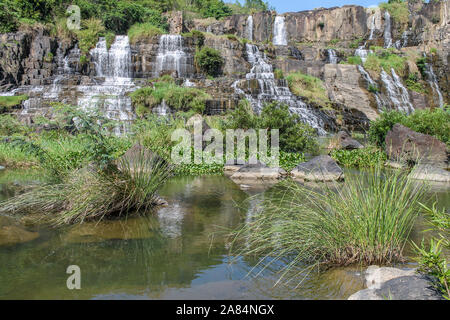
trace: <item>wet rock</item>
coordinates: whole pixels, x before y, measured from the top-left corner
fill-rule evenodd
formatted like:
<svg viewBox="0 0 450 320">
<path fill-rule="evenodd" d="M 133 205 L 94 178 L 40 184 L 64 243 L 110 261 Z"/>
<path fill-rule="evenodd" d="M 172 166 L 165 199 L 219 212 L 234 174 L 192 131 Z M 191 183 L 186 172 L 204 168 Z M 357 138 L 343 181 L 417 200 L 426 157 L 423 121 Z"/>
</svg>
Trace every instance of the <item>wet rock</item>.
<svg viewBox="0 0 450 320">
<path fill-rule="evenodd" d="M 13 245 L 15 244 L 28 242 L 33 240 L 39 237 L 39 233 L 27 231 L 24 227 L 16 224 L 14 220 L 6 217 L 0 217 L 0 246 Z"/>
<path fill-rule="evenodd" d="M 269 167 L 263 163 L 258 161 L 256 164 L 247 164 L 243 166 L 232 175 L 230 179 L 237 180 L 247 180 L 251 181 L 262 180 L 276 180 L 281 178 L 286 175 L 286 171 L 281 168 L 273 168 Z"/>
<path fill-rule="evenodd" d="M 351 137 L 348 133 L 344 131 L 340 131 L 336 136 L 336 139 L 338 143 L 338 147 L 339 149 L 350 150 L 359 149 L 364 147 L 361 143 Z"/>
<path fill-rule="evenodd" d="M 421 180 L 425 180 L 441 182 L 450 182 L 450 172 L 446 170 L 429 165 L 419 164 L 421 165 L 416 165 L 413 169 L 409 177 L 413 179 Z"/>
<path fill-rule="evenodd" d="M 309 181 L 336 181 L 340 180 L 344 178 L 344 174 L 341 168 L 337 165 L 336 161 L 327 155 L 322 155 L 314 158 L 307 162 L 299 164 L 298 166 L 291 171 L 291 175 L 296 179 L 299 179 Z"/>
<path fill-rule="evenodd" d="M 446 144 L 429 135 L 416 132 L 402 125 L 397 123 L 393 127 L 387 134 L 385 140 L 386 145 L 385 150 L 390 160 L 426 164 L 430 164 L 439 168 L 447 168 L 447 157 Z"/>
<path fill-rule="evenodd" d="M 388 267 L 369 266 L 365 273 L 366 284 L 367 288 L 372 289 L 379 289 L 382 283 L 395 278 L 405 276 L 410 276 L 415 274 L 415 270 L 404 270 L 396 268 Z"/>
</svg>

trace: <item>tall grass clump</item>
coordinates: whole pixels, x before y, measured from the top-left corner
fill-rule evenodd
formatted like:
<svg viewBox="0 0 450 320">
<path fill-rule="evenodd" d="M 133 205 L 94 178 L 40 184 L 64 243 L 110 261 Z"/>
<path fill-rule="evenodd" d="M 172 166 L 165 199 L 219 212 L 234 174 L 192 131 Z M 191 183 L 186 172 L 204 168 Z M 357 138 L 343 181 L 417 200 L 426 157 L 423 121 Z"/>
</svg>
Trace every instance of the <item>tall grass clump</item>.
<svg viewBox="0 0 450 320">
<path fill-rule="evenodd" d="M 166 33 L 162 29 L 149 23 L 137 23 L 139 24 L 134 24 L 128 31 L 128 35 L 130 43 L 133 44 L 137 43 L 137 42 L 147 38 L 151 38 L 155 36 L 160 35 Z"/>
<path fill-rule="evenodd" d="M 242 228 L 233 233 L 232 246 L 236 254 L 264 257 L 261 261 L 271 259 L 270 265 L 265 264 L 266 268 L 289 257 L 291 261 L 282 268 L 282 277 L 295 267 L 300 266 L 302 270 L 315 268 L 320 269 L 335 266 L 344 266 L 357 263 L 365 265 L 394 263 L 403 260 L 402 253 L 415 220 L 421 209 L 420 202 L 424 197 L 424 186 L 412 182 L 405 173 L 398 171 L 384 175 L 379 167 L 370 170 L 368 175 L 361 175 L 348 174 L 343 185 L 336 184 L 318 189 L 314 189 L 289 181 L 282 182 L 277 189 L 263 199 L 249 222 Z"/>
<path fill-rule="evenodd" d="M 157 195 L 157 191 L 171 175 L 172 170 L 165 160 L 143 149 L 132 157 L 122 157 L 117 162 L 117 166 L 110 165 L 107 170 L 101 170 L 92 165 L 73 171 L 63 182 L 56 184 L 44 184 L 8 200 L 0 204 L 0 213 L 12 214 L 43 213 L 49 214 L 52 221 L 57 225 L 62 224 L 81 223 L 88 220 L 97 220 L 107 217 L 116 217 L 126 215 L 133 212 L 146 212 L 154 206 L 158 205 L 160 201 Z"/>
<path fill-rule="evenodd" d="M 289 74 L 286 78 L 288 82 L 290 89 L 295 95 L 305 97 L 312 102 L 314 102 L 323 107 L 329 107 L 331 104 L 326 90 L 322 81 L 318 78 L 299 72 L 295 72 Z"/>
</svg>

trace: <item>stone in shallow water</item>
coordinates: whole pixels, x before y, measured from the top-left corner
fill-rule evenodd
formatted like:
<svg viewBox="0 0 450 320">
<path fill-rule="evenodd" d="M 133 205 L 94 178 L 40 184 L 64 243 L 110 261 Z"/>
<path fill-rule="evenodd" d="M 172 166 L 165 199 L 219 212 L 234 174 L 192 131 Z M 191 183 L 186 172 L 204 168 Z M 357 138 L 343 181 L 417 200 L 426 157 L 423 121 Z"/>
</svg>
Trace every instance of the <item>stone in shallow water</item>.
<svg viewBox="0 0 450 320">
<path fill-rule="evenodd" d="M 440 168 L 435 167 L 431 165 L 418 165 L 413 168 L 413 169 L 410 175 L 410 178 L 420 180 L 426 180 L 440 182 L 450 182 L 450 172 Z"/>
<path fill-rule="evenodd" d="M 7 245 L 13 245 L 19 243 L 23 243 L 31 241 L 39 237 L 39 233 L 27 231 L 26 229 L 21 226 L 16 224 L 14 220 L 6 217 L 0 217 L 0 246 Z"/>
<path fill-rule="evenodd" d="M 255 181 L 262 180 L 277 180 L 282 178 L 287 173 L 281 168 L 271 168 L 260 162 L 255 163 L 257 164 L 247 164 L 243 166 L 232 175 L 230 179 L 237 180 Z"/>
<path fill-rule="evenodd" d="M 347 150 L 351 150 L 363 148 L 365 147 L 359 142 L 351 137 L 348 133 L 344 131 L 340 131 L 336 136 L 339 146 L 338 144 L 339 149 Z"/>
<path fill-rule="evenodd" d="M 382 283 L 395 278 L 405 276 L 410 276 L 415 274 L 415 270 L 402 270 L 397 268 L 387 267 L 369 266 L 366 272 L 366 284 L 367 288 L 372 289 L 379 289 Z"/>
<path fill-rule="evenodd" d="M 341 168 L 337 164 L 330 156 L 326 155 L 321 155 L 314 158 L 307 162 L 299 164 L 298 166 L 291 171 L 291 175 L 296 179 L 311 181 L 336 181 L 340 180 L 344 178 L 344 174 Z"/>
</svg>

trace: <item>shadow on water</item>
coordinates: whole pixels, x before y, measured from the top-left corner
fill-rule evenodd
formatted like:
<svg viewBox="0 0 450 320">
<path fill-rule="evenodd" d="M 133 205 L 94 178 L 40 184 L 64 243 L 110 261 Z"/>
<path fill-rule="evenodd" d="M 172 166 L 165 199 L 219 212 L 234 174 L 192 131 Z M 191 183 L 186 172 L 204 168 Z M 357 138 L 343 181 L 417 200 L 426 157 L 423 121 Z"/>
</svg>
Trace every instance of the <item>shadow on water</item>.
<svg viewBox="0 0 450 320">
<path fill-rule="evenodd" d="M 331 270 L 319 276 L 315 273 L 308 274 L 300 287 L 295 283 L 273 287 L 277 279 L 277 266 L 264 270 L 259 278 L 248 272 L 258 263 L 255 259 L 238 257 L 231 264 L 228 256 L 226 231 L 237 227 L 248 219 L 252 209 L 244 200 L 254 193 L 250 191 L 244 192 L 228 178 L 217 176 L 201 177 L 175 178 L 168 182 L 161 192 L 161 196 L 169 202 L 169 206 L 143 216 L 131 216 L 126 219 L 92 222 L 55 229 L 5 217 L 0 217 L 0 230 L 11 230 L 11 225 L 28 233 L 28 239 L 22 238 L 2 245 L 1 237 L 8 237 L 0 232 L 0 299 L 263 299 L 344 299 L 354 292 L 363 288 L 363 281 L 359 266 Z M 0 201 L 13 196 L 21 186 L 39 182 L 39 173 L 30 171 L 5 171 L 0 174 Z M 66 286 L 66 268 L 70 265 L 78 265 L 81 270 L 81 290 L 68 290 Z M 448 207 L 450 199 L 446 188 L 438 188 L 432 192 L 438 196 L 438 205 Z M 415 234 L 421 236 L 420 230 L 424 229 L 420 223 Z"/>
</svg>

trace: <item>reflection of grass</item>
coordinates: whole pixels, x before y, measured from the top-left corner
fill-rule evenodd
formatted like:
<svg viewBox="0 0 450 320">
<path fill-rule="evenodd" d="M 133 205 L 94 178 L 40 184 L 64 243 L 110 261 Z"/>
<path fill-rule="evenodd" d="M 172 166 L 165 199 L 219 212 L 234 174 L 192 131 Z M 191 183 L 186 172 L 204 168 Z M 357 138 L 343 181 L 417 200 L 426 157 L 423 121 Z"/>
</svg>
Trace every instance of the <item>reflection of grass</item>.
<svg viewBox="0 0 450 320">
<path fill-rule="evenodd" d="M 285 265 L 281 278 L 296 266 L 306 263 L 312 268 L 349 265 L 354 263 L 369 264 L 375 263 L 384 264 L 403 260 L 403 250 L 420 209 L 419 201 L 423 199 L 425 190 L 423 185 L 413 184 L 406 174 L 399 171 L 383 176 L 380 168 L 370 170 L 371 174 L 364 177 L 348 174 L 344 185 L 335 184 L 331 186 L 325 185 L 319 190 L 313 190 L 303 185 L 287 181 L 280 185 L 279 192 L 266 196 L 262 201 L 259 210 L 255 210 L 253 217 L 244 227 L 234 233 L 235 244 L 242 241 L 247 244 L 236 250 L 241 254 L 263 257 L 270 256 L 276 261 L 290 255 L 294 256 L 290 263 Z"/>
</svg>

